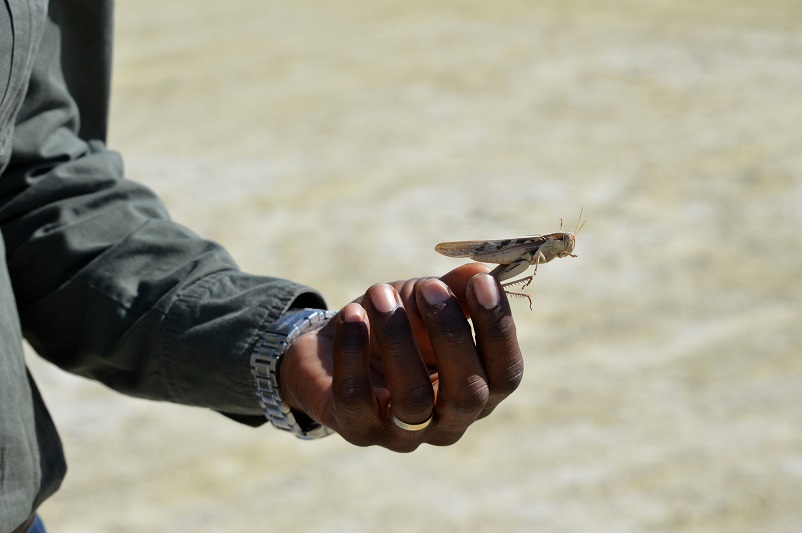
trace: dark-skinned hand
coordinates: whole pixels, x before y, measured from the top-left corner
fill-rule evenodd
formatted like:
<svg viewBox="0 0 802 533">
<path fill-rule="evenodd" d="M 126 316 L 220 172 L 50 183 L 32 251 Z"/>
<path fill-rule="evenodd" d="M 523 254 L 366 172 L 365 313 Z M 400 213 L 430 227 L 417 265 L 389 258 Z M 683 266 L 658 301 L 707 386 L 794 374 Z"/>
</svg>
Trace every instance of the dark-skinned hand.
<svg viewBox="0 0 802 533">
<path fill-rule="evenodd" d="M 421 444 L 450 445 L 457 441 L 472 423 L 488 414 L 519 385 L 523 371 L 523 361 L 510 308 L 505 294 L 484 264 L 473 263 L 456 268 L 440 278 L 420 278 L 372 286 L 359 298 L 346 306 L 322 328 L 304 333 L 288 348 L 280 367 L 280 386 L 287 404 L 339 433 L 344 439 L 359 446 L 378 445 L 399 452 L 410 452 Z M 433 418 L 426 428 L 415 431 L 400 428 L 394 418 L 413 426 Z"/>
</svg>

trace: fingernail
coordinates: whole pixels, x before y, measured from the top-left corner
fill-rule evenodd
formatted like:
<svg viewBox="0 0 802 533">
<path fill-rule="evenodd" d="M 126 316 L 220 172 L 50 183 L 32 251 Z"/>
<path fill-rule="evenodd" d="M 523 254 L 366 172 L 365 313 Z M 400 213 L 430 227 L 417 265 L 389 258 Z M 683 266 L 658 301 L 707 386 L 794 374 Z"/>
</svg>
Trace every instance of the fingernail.
<svg viewBox="0 0 802 533">
<path fill-rule="evenodd" d="M 364 309 L 360 305 L 353 303 L 347 305 L 342 309 L 341 314 L 341 318 L 343 322 L 356 323 L 364 322 L 365 318 L 365 313 Z"/>
<path fill-rule="evenodd" d="M 438 280 L 430 280 L 422 285 L 421 292 L 426 302 L 430 305 L 436 305 L 444 302 L 452 296 L 447 286 L 442 282 Z"/>
<path fill-rule="evenodd" d="M 474 293 L 479 304 L 488 309 L 495 307 L 499 304 L 499 293 L 496 281 L 493 277 L 487 274 L 480 274 L 475 276 L 472 285 Z"/>
<path fill-rule="evenodd" d="M 388 285 L 377 285 L 370 293 L 370 298 L 373 305 L 376 310 L 382 313 L 386 313 L 394 311 L 398 306 L 394 290 Z"/>
</svg>

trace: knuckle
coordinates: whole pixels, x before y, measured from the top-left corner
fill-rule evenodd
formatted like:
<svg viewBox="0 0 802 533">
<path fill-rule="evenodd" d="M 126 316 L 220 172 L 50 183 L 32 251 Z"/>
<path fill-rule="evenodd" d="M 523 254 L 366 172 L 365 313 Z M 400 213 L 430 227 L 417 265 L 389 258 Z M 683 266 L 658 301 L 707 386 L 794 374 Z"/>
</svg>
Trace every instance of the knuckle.
<svg viewBox="0 0 802 533">
<path fill-rule="evenodd" d="M 367 447 L 379 444 L 384 440 L 381 433 L 374 429 L 351 428 L 338 432 L 342 438 L 351 444 L 361 447 Z"/>
<path fill-rule="evenodd" d="M 382 445 L 383 446 L 392 451 L 398 453 L 410 453 L 416 450 L 420 446 L 421 442 L 416 440 L 398 439 L 393 439 Z"/>
<path fill-rule="evenodd" d="M 454 398 L 449 402 L 456 412 L 474 414 L 483 410 L 487 404 L 490 398 L 490 389 L 487 383 L 483 378 L 476 377 L 461 388 L 461 394 Z"/>
<path fill-rule="evenodd" d="M 458 442 L 465 432 L 463 429 L 459 431 L 445 431 L 439 432 L 431 437 L 428 441 L 429 444 L 436 446 L 449 446 Z"/>
<path fill-rule="evenodd" d="M 523 377 L 523 367 L 522 360 L 519 360 L 507 367 L 507 369 L 494 379 L 490 385 L 493 396 L 502 398 L 508 396 L 518 388 L 522 381 Z"/>
<path fill-rule="evenodd" d="M 478 419 L 482 419 L 490 415 L 494 410 L 497 404 L 489 404 L 485 410 L 479 415 Z"/>
</svg>

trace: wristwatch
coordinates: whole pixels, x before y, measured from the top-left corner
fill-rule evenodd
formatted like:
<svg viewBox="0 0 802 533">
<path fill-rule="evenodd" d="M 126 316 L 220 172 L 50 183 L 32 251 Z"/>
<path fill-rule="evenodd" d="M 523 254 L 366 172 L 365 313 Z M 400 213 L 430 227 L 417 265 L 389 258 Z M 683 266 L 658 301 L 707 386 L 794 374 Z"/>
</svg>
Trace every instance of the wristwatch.
<svg viewBox="0 0 802 533">
<path fill-rule="evenodd" d="M 259 347 L 255 351 L 251 359 L 251 372 L 257 396 L 267 418 L 272 425 L 278 429 L 290 432 L 302 439 L 309 440 L 322 438 L 335 432 L 303 414 L 293 413 L 280 392 L 278 381 L 280 362 L 289 345 L 304 332 L 334 317 L 336 313 L 327 310 L 303 308 L 290 310 L 268 328 Z"/>
</svg>

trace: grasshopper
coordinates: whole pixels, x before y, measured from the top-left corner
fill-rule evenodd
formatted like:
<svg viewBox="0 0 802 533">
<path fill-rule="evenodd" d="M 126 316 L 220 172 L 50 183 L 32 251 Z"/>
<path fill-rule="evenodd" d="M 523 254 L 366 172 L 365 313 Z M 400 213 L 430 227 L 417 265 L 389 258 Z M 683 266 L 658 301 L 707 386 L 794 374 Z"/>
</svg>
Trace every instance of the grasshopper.
<svg viewBox="0 0 802 533">
<path fill-rule="evenodd" d="M 532 275 L 513 281 L 501 284 L 502 288 L 518 285 L 523 289 L 531 283 L 539 264 L 546 263 L 556 258 L 577 257 L 573 252 L 576 244 L 576 236 L 585 224 L 580 224 L 582 214 L 581 210 L 574 232 L 562 232 L 563 222 L 560 218 L 560 231 L 546 235 L 538 235 L 498 240 L 482 240 L 447 242 L 437 244 L 434 250 L 449 257 L 469 257 L 471 260 L 499 264 L 490 274 L 500 282 L 510 279 L 526 271 L 531 264 L 535 267 Z M 521 292 L 504 291 L 509 295 L 527 298 L 532 310 L 532 301 L 530 296 Z"/>
</svg>

